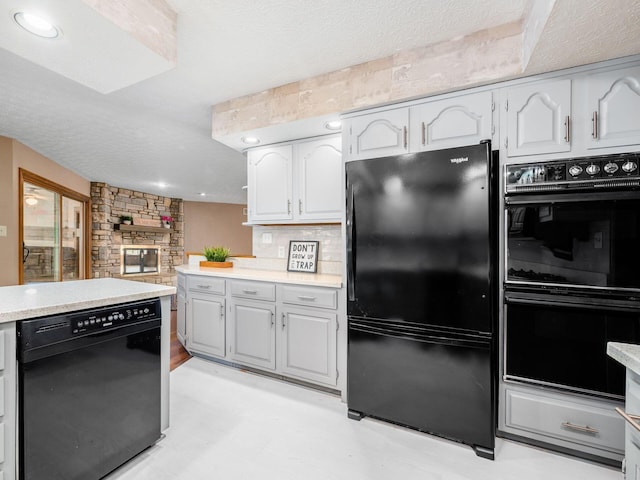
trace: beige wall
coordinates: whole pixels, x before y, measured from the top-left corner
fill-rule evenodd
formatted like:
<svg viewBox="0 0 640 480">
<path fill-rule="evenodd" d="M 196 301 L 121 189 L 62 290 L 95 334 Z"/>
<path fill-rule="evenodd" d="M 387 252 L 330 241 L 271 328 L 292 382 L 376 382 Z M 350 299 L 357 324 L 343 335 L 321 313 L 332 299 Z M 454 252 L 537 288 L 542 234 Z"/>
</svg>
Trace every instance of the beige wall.
<svg viewBox="0 0 640 480">
<path fill-rule="evenodd" d="M 0 137 L 0 226 L 7 226 L 7 237 L 0 237 L 0 286 L 14 285 L 18 283 L 21 252 L 18 244 L 19 240 L 18 224 L 19 194 L 19 167 L 27 170 L 86 196 L 90 197 L 90 182 L 43 156 L 17 141 L 6 137 Z"/>
<path fill-rule="evenodd" d="M 225 246 L 230 248 L 232 254 L 252 254 L 252 228 L 241 224 L 247 220 L 243 212 L 244 205 L 185 201 L 183 205 L 184 211 L 184 244 L 186 253 L 202 252 L 205 246 Z"/>
</svg>

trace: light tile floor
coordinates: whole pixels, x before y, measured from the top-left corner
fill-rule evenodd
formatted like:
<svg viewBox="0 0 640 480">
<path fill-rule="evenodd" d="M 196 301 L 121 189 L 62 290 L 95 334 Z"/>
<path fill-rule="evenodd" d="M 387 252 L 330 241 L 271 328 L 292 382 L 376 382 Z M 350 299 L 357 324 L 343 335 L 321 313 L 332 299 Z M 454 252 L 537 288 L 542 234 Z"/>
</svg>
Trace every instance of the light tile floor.
<svg viewBox="0 0 640 480">
<path fill-rule="evenodd" d="M 208 480 L 212 479 L 231 480 L 269 479 L 286 480 L 562 480 L 622 480 L 623 476 L 618 470 L 497 438 L 496 461 L 478 458 L 470 447 L 367 418 L 359 422 L 347 419 L 346 406 L 338 397 L 192 357 L 171 373 L 171 426 L 164 439 L 109 476 L 107 480 Z"/>
</svg>

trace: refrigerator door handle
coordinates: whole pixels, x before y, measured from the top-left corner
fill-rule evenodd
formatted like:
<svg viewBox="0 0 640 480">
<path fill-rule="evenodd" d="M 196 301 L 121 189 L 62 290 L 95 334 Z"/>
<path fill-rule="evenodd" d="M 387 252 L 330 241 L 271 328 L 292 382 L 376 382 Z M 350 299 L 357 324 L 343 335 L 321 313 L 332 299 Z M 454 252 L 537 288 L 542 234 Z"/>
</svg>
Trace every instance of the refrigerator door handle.
<svg viewBox="0 0 640 480">
<path fill-rule="evenodd" d="M 347 255 L 347 292 L 349 301 L 355 301 L 355 280 L 356 258 L 356 246 L 355 237 L 356 233 L 355 216 L 355 202 L 353 185 L 348 183 L 347 206 L 346 224 L 347 228 L 347 243 L 346 247 Z"/>
</svg>

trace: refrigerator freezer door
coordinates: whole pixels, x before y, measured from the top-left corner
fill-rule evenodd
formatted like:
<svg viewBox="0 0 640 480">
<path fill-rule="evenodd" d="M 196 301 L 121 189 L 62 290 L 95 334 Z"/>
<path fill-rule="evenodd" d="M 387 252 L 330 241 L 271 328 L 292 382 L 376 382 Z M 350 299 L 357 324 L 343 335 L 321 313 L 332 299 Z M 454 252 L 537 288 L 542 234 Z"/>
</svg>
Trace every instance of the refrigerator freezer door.
<svg viewBox="0 0 640 480">
<path fill-rule="evenodd" d="M 351 321 L 349 327 L 349 340 L 348 403 L 351 417 L 355 413 L 372 416 L 472 445 L 480 456 L 493 458 L 495 423 L 490 339 L 480 337 L 475 340 L 451 339 L 413 333 L 402 334 L 398 329 L 386 334 L 380 333 L 376 327 L 369 328 L 366 323 Z"/>
<path fill-rule="evenodd" d="M 347 183 L 347 224 L 348 314 L 363 318 L 377 318 L 422 324 L 440 325 L 481 332 L 492 332 L 490 273 L 491 246 L 489 222 L 490 144 L 482 144 L 467 147 L 351 162 L 346 165 Z"/>
</svg>

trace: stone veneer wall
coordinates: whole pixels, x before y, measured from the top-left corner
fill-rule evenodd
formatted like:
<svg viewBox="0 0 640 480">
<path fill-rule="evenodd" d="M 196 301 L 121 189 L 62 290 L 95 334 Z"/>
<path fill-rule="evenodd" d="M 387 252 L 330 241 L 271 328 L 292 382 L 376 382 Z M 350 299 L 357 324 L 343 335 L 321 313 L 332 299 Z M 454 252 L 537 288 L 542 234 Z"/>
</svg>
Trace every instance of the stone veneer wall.
<svg viewBox="0 0 640 480">
<path fill-rule="evenodd" d="M 184 255 L 183 200 L 129 190 L 110 186 L 105 183 L 91 182 L 92 236 L 91 258 L 92 264 L 92 278 L 112 277 L 166 285 L 175 285 L 176 276 L 175 267 L 182 264 Z M 129 276 L 121 277 L 121 253 L 119 248 L 123 245 L 158 245 L 161 250 L 160 274 Z M 160 220 L 162 216 L 171 216 L 174 220 L 171 228 L 164 232 L 124 231 L 116 230 L 114 226 L 120 222 L 120 215 L 129 215 L 135 218 L 154 219 Z"/>
</svg>

